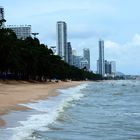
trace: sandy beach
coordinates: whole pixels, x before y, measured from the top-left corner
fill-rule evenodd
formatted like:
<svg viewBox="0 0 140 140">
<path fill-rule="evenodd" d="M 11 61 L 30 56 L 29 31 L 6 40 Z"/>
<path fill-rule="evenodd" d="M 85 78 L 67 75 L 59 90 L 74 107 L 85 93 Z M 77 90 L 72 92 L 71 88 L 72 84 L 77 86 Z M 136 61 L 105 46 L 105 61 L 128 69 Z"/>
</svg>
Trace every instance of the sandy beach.
<svg viewBox="0 0 140 140">
<path fill-rule="evenodd" d="M 61 82 L 55 83 L 57 82 L 45 83 L 38 83 L 20 82 L 12 82 L 7 84 L 7 83 L 0 82 L 0 115 L 4 115 L 4 114 L 8 113 L 13 110 L 21 110 L 30 109 L 19 105 L 17 104 L 19 104 L 31 102 L 34 102 L 40 99 L 45 99 L 51 96 L 56 96 L 58 93 L 55 91 L 58 89 L 66 88 L 78 85 L 82 83 L 83 82 L 72 81 L 74 82 Z M 6 122 L 0 118 L 0 125 L 1 126 L 5 125 Z"/>
</svg>

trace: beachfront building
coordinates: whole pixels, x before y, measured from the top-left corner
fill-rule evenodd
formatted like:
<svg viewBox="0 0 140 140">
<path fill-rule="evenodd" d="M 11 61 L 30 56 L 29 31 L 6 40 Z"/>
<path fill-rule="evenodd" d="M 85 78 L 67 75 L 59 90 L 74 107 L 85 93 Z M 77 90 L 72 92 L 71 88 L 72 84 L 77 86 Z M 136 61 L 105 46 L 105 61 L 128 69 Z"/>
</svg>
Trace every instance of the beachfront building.
<svg viewBox="0 0 140 140">
<path fill-rule="evenodd" d="M 72 62 L 72 50 L 71 43 L 69 41 L 67 44 L 66 56 L 68 56 L 68 64 L 70 65 L 74 64 Z"/>
<path fill-rule="evenodd" d="M 76 56 L 77 56 L 77 53 L 75 49 L 72 49 L 72 65 L 74 65 L 74 61 Z"/>
<path fill-rule="evenodd" d="M 89 63 L 87 59 L 83 58 L 82 58 L 80 62 L 80 68 L 85 70 L 89 70 L 88 67 L 89 67 Z"/>
<path fill-rule="evenodd" d="M 85 59 L 86 61 L 87 59 L 88 64 L 86 64 L 87 71 L 88 70 L 90 70 L 90 50 L 88 48 L 84 48 L 83 51 L 83 55 Z"/>
<path fill-rule="evenodd" d="M 97 73 L 103 76 L 104 76 L 105 72 L 104 61 L 104 41 L 103 40 L 99 40 L 99 58 L 97 62 L 97 66 L 98 64 L 97 69 Z"/>
<path fill-rule="evenodd" d="M 114 61 L 108 61 L 106 59 L 104 65 L 105 63 L 105 76 L 108 77 L 115 77 L 116 73 L 116 62 Z"/>
<path fill-rule="evenodd" d="M 0 19 L 1 23 L 0 23 L 2 28 L 6 27 L 5 26 L 4 17 L 4 8 L 0 6 Z"/>
<path fill-rule="evenodd" d="M 80 68 L 81 66 L 81 61 L 83 57 L 81 56 L 73 55 L 73 65 L 76 67 Z"/>
<path fill-rule="evenodd" d="M 111 65 L 111 76 L 114 77 L 116 76 L 116 62 L 114 61 L 110 61 Z"/>
<path fill-rule="evenodd" d="M 68 58 L 67 45 L 67 24 L 63 21 L 58 21 L 57 24 L 57 53 L 62 59 L 63 60 L 67 62 L 68 62 Z"/>
<path fill-rule="evenodd" d="M 19 25 L 21 26 L 13 25 L 8 25 L 7 28 L 12 29 L 15 33 L 18 39 L 24 39 L 22 40 L 26 39 L 26 38 L 31 36 L 31 25 Z"/>
<path fill-rule="evenodd" d="M 111 75 L 111 65 L 110 61 L 105 60 L 104 65 L 105 63 L 105 75 L 107 76 Z"/>
<path fill-rule="evenodd" d="M 82 56 L 73 55 L 73 66 L 80 68 L 78 69 L 82 69 L 89 70 L 87 69 L 88 65 L 88 61 Z"/>
</svg>

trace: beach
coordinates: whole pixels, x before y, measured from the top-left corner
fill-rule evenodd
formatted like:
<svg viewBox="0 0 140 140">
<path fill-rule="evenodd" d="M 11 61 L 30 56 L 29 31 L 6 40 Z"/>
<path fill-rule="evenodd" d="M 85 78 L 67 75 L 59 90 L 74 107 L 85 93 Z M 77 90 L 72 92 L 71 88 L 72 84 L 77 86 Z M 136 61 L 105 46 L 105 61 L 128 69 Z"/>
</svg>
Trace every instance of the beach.
<svg viewBox="0 0 140 140">
<path fill-rule="evenodd" d="M 15 97 L 10 96 L 10 101 L 11 106 L 5 107 L 5 112 L 1 110 L 1 119 L 0 136 L 0 140 L 57 140 L 55 139 L 64 140 L 94 140 L 92 139 L 101 140 L 108 140 L 120 139 L 118 140 L 139 139 L 140 137 L 140 113 L 139 109 L 140 105 L 140 80 L 116 80 L 112 81 L 108 81 L 92 82 L 80 82 L 38 83 L 26 83 L 4 84 L 1 88 L 1 93 L 8 97 L 10 93 L 15 94 Z M 4 103 L 8 102 L 3 100 L 3 109 L 4 107 Z M 30 93 L 35 94 L 35 96 L 31 96 Z M 24 94 L 23 99 L 20 94 Z M 14 105 L 12 107 L 12 101 Z M 20 99 L 20 101 L 16 100 Z"/>
<path fill-rule="evenodd" d="M 60 81 L 58 82 L 40 83 L 21 82 L 12 82 L 8 83 L 4 82 L 0 82 L 0 126 L 4 126 L 6 123 L 5 121 L 1 119 L 1 116 L 6 114 L 12 111 L 30 109 L 30 108 L 23 106 L 22 106 L 18 104 L 23 104 L 31 102 L 35 102 L 38 100 L 42 100 L 46 99 L 51 96 L 55 96 L 59 93 L 55 92 L 58 90 L 56 89 L 61 89 L 70 87 L 78 85 L 82 83 L 82 82 L 73 81 L 68 82 L 64 82 Z"/>
</svg>

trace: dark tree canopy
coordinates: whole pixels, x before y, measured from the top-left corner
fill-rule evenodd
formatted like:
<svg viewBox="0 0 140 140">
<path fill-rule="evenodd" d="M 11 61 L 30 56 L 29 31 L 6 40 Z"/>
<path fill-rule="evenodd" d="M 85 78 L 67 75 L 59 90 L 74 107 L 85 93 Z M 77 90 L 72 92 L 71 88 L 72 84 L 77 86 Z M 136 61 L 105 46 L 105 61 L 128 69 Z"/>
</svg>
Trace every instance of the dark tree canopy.
<svg viewBox="0 0 140 140">
<path fill-rule="evenodd" d="M 68 79 L 75 80 L 87 80 L 85 79 L 92 80 L 97 80 L 102 78 L 98 75 L 94 74 L 93 72 L 89 72 L 84 69 L 80 69 L 73 66 L 71 66 L 63 61 L 59 56 L 53 54 L 53 51 L 43 44 L 40 44 L 40 41 L 36 38 L 27 37 L 25 40 L 17 39 L 16 35 L 12 30 L 8 29 L 2 29 L 4 28 L 0 29 L 0 79 L 6 79 L 27 80 L 33 80 L 44 81 L 48 79 L 57 79 L 64 80 Z"/>
</svg>

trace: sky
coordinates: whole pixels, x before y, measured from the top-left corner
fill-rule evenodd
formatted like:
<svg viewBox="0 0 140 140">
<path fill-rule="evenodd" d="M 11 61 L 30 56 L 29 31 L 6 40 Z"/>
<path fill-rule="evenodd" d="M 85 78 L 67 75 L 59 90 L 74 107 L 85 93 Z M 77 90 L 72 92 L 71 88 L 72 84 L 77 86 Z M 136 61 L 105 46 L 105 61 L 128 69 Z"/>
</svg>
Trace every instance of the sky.
<svg viewBox="0 0 140 140">
<path fill-rule="evenodd" d="M 38 32 L 39 34 L 38 38 L 39 38 L 41 42 L 49 46 L 56 46 L 56 21 L 64 21 L 67 23 L 68 37 L 68 41 L 71 42 L 72 47 L 77 51 L 77 55 L 83 55 L 83 48 L 89 48 L 91 55 L 91 69 L 96 72 L 96 63 L 99 55 L 98 44 L 99 39 L 105 40 L 105 59 L 109 61 L 116 61 L 117 71 L 121 72 L 125 74 L 129 74 L 140 75 L 140 13 L 140 0 L 0 0 L 0 6 L 3 6 L 5 10 L 5 19 L 7 20 L 6 25 L 32 25 L 32 32 Z"/>
</svg>

